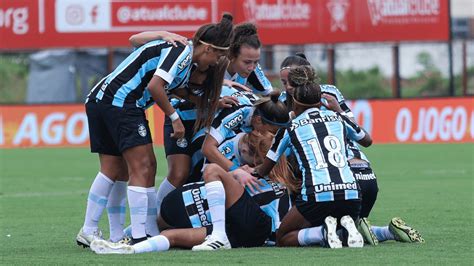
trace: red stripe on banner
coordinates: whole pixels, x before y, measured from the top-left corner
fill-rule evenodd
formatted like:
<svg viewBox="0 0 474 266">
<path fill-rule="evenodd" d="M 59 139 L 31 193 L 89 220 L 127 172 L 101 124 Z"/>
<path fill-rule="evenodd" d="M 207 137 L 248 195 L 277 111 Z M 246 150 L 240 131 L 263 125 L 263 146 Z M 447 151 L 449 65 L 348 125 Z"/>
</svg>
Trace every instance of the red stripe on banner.
<svg viewBox="0 0 474 266">
<path fill-rule="evenodd" d="M 58 47 L 96 47 L 129 46 L 128 39 L 134 33 L 149 30 L 168 30 L 190 37 L 200 25 L 218 21 L 223 12 L 229 12 L 234 15 L 236 23 L 244 22 L 252 22 L 256 24 L 261 38 L 264 44 L 297 44 L 320 43 L 399 41 L 449 41 L 449 27 L 448 0 L 318 0 L 209 0 L 187 1 L 183 0 L 167 1 L 61 0 L 11 0 L 0 2 L 0 49 L 34 49 Z"/>
</svg>

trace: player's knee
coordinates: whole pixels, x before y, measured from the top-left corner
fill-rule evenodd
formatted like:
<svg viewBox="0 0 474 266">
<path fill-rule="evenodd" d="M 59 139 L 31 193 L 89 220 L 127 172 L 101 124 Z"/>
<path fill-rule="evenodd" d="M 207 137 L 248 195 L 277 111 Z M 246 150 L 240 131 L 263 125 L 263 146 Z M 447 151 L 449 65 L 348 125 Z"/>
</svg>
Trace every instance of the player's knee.
<svg viewBox="0 0 474 266">
<path fill-rule="evenodd" d="M 218 180 L 218 174 L 222 169 L 217 164 L 213 163 L 207 165 L 203 174 L 203 178 L 206 182 Z"/>
<path fill-rule="evenodd" d="M 184 171 L 186 170 L 182 169 L 186 167 L 178 168 L 180 167 L 169 168 L 167 178 L 168 180 L 173 186 L 178 187 L 182 186 L 184 184 L 188 177 L 189 173 L 189 171 Z"/>
</svg>

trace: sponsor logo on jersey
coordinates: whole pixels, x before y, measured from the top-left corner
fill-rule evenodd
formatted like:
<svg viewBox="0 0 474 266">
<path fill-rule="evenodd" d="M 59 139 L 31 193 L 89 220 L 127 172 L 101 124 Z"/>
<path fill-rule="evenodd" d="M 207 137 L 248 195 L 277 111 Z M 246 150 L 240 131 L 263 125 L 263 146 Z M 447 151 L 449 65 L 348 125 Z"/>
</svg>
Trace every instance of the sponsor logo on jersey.
<svg viewBox="0 0 474 266">
<path fill-rule="evenodd" d="M 188 142 L 185 138 L 181 138 L 177 140 L 176 143 L 178 147 L 182 148 L 186 148 L 188 146 Z"/>
<path fill-rule="evenodd" d="M 375 174 L 373 173 L 366 174 L 360 173 L 354 173 L 355 178 L 358 180 L 375 180 L 376 178 Z"/>
<path fill-rule="evenodd" d="M 198 212 L 198 215 L 201 222 L 202 226 L 206 226 L 211 224 L 209 220 L 207 218 L 206 213 L 204 207 L 204 200 L 201 195 L 201 192 L 199 188 L 196 188 L 191 190 L 191 193 Z"/>
<path fill-rule="evenodd" d="M 239 115 L 233 118 L 227 122 L 224 126 L 225 127 L 228 129 L 230 129 L 236 127 L 239 123 L 243 121 L 243 116 L 244 115 L 240 114 Z"/>
<path fill-rule="evenodd" d="M 146 127 L 142 124 L 139 124 L 138 129 L 138 134 L 142 137 L 146 137 L 147 133 Z"/>
<path fill-rule="evenodd" d="M 189 52 L 188 55 L 178 64 L 178 68 L 181 70 L 182 70 L 188 65 L 189 65 L 191 59 L 191 55 Z"/>
<path fill-rule="evenodd" d="M 329 183 L 331 184 L 321 184 L 314 186 L 315 190 L 316 193 L 327 192 L 331 191 L 346 190 L 356 190 L 358 189 L 357 184 L 356 182 L 348 183 L 342 183 L 336 184 L 333 182 Z"/>
<path fill-rule="evenodd" d="M 221 152 L 221 154 L 225 155 L 231 153 L 232 151 L 232 149 L 230 147 L 226 146 L 226 148 L 225 146 Z"/>
<path fill-rule="evenodd" d="M 315 118 L 301 119 L 295 122 L 292 122 L 290 129 L 292 131 L 296 129 L 301 126 L 304 126 L 310 124 L 321 123 L 330 122 L 343 121 L 341 117 L 336 115 L 333 115 L 329 116 L 324 116 L 319 118 Z"/>
</svg>

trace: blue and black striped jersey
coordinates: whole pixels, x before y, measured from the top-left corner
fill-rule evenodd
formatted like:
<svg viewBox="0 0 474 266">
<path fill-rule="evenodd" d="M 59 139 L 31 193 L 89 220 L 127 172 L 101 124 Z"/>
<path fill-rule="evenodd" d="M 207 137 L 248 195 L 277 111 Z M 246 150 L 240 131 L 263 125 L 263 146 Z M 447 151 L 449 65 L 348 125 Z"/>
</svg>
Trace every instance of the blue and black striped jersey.
<svg viewBox="0 0 474 266">
<path fill-rule="evenodd" d="M 316 108 L 310 108 L 295 118 L 289 127 L 280 129 L 275 136 L 274 142 L 266 157 L 273 161 L 277 162 L 280 156 L 284 154 L 287 148 L 290 147 L 298 162 L 301 173 L 303 178 L 302 182 L 301 193 L 304 200 L 308 200 L 308 196 L 313 197 L 319 202 L 328 201 L 358 199 L 359 193 L 357 184 L 347 162 L 346 145 L 346 139 L 349 138 L 356 140 L 362 139 L 365 135 L 364 131 L 346 117 L 340 115 L 332 111 L 326 110 L 320 110 Z"/>
<path fill-rule="evenodd" d="M 351 109 L 347 105 L 343 96 L 339 89 L 335 85 L 324 84 L 320 86 L 322 93 L 326 93 L 336 97 L 337 100 L 342 110 L 346 113 L 348 117 L 353 118 L 355 117 Z M 354 140 L 348 139 L 347 141 L 348 147 L 347 145 L 348 151 L 348 158 L 349 160 L 353 158 L 361 159 L 369 162 L 367 157 L 361 150 L 358 144 Z M 326 109 L 323 105 L 320 109 Z M 324 101 L 324 99 L 321 100 Z"/>
<path fill-rule="evenodd" d="M 255 70 L 251 72 L 251 74 L 246 78 L 242 77 L 237 73 L 232 76 L 227 72 L 225 74 L 225 79 L 233 81 L 238 83 L 242 85 L 250 87 L 252 89 L 253 93 L 263 95 L 265 96 L 270 94 L 273 88 L 271 83 L 265 75 L 259 64 L 258 64 Z"/>
<path fill-rule="evenodd" d="M 237 97 L 239 104 L 230 108 L 222 109 L 214 119 L 210 128 L 209 134 L 220 144 L 225 140 L 233 137 L 240 132 L 250 132 L 252 129 L 251 120 L 254 110 L 253 104 L 258 98 L 257 96 L 248 92 L 244 92 L 239 89 L 223 86 L 221 96 L 233 96 Z"/>
<path fill-rule="evenodd" d="M 154 75 L 161 77 L 167 84 L 164 89 L 168 92 L 179 87 L 188 82 L 192 61 L 192 43 L 186 46 L 180 45 L 176 47 L 169 43 L 161 40 L 152 41 L 138 48 L 133 52 L 111 73 L 104 78 L 92 89 L 87 98 L 86 102 L 90 101 L 94 101 L 119 107 L 134 107 L 145 108 L 150 100 L 151 96 L 146 87 Z"/>
</svg>

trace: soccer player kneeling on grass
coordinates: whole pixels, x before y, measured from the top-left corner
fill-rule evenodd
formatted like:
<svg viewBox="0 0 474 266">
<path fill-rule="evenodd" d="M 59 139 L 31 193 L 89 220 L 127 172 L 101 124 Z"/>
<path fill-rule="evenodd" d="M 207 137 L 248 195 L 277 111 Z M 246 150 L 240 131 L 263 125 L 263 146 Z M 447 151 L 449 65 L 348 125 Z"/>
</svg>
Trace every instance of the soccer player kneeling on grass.
<svg viewBox="0 0 474 266">
<path fill-rule="evenodd" d="M 367 146 L 371 145 L 371 138 L 366 132 L 346 117 L 329 110 L 320 110 L 321 92 L 319 86 L 315 80 L 315 74 L 311 67 L 299 67 L 291 70 L 294 75 L 304 76 L 309 81 L 304 84 L 295 88 L 293 110 L 296 116 L 289 127 L 280 130 L 275 137 L 274 143 L 263 164 L 254 170 L 256 175 L 263 176 L 267 174 L 285 151 L 290 148 L 296 156 L 303 179 L 300 193 L 296 198 L 296 208 L 292 208 L 284 218 L 277 234 L 277 246 L 302 246 L 316 244 L 326 245 L 332 248 L 342 248 L 342 243 L 336 231 L 338 227 L 337 220 L 348 233 L 347 242 L 348 247 L 363 247 L 363 238 L 355 227 L 354 220 L 358 219 L 360 208 L 360 195 L 357 183 L 347 163 L 345 148 L 348 137 L 357 141 L 362 145 Z"/>
</svg>

